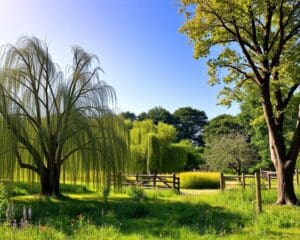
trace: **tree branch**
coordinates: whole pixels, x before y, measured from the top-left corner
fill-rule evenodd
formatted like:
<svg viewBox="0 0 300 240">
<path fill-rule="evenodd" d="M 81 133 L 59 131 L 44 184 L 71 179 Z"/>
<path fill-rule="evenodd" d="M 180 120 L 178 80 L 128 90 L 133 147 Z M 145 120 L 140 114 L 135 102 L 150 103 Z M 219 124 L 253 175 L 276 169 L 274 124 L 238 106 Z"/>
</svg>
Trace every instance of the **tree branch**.
<svg viewBox="0 0 300 240">
<path fill-rule="evenodd" d="M 299 86 L 299 84 L 294 84 L 289 90 L 287 95 L 285 99 L 283 101 L 283 108 L 286 108 L 288 104 L 294 93 Z"/>
<path fill-rule="evenodd" d="M 18 151 L 16 149 L 16 157 L 19 164 L 21 168 L 25 168 L 33 171 L 37 173 L 39 173 L 37 168 L 32 165 L 24 163 L 23 163 L 20 155 Z"/>
<path fill-rule="evenodd" d="M 239 27 L 237 26 L 235 18 L 233 16 L 233 24 L 235 28 L 237 38 L 240 45 L 245 56 L 257 78 L 256 81 L 260 86 L 263 81 L 263 80 L 257 68 L 254 63 L 254 62 L 249 53 L 245 47 L 245 45 L 244 41 L 241 36 L 239 31 Z"/>
<path fill-rule="evenodd" d="M 251 36 L 256 48 L 257 52 L 261 54 L 262 52 L 259 45 L 257 38 L 257 33 L 256 29 L 255 20 L 254 13 L 252 8 L 250 5 L 249 9 L 250 17 L 252 32 L 253 33 L 249 35 Z"/>
<path fill-rule="evenodd" d="M 289 160 L 293 162 L 295 164 L 296 162 L 300 147 L 300 105 L 299 103 L 298 118 L 296 124 L 296 125 L 292 141 L 291 142 L 289 151 L 287 156 L 287 160 Z"/>
</svg>

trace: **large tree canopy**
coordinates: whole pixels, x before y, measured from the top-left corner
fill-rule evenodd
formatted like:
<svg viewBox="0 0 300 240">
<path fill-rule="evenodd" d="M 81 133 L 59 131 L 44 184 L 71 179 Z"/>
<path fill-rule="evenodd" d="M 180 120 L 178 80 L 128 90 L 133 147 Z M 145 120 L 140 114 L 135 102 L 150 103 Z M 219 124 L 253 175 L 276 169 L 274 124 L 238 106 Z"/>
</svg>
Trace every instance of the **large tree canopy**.
<svg viewBox="0 0 300 240">
<path fill-rule="evenodd" d="M 243 100 L 245 93 L 250 93 L 260 98 L 266 125 L 268 130 L 270 156 L 279 177 L 277 204 L 297 204 L 293 183 L 293 174 L 300 145 L 300 109 L 294 117 L 294 129 L 292 139 L 287 146 L 284 138 L 283 129 L 285 117 L 285 111 L 292 99 L 300 84 L 299 70 L 300 48 L 299 38 L 300 20 L 300 2 L 296 0 L 226 0 L 222 1 L 216 0 L 182 0 L 182 10 L 186 16 L 186 21 L 181 29 L 189 38 L 194 45 L 194 56 L 198 58 L 208 56 L 212 47 L 218 46 L 217 51 L 221 50 L 220 54 L 209 62 L 210 83 L 214 84 L 222 82 L 228 85 L 220 92 L 223 96 L 221 103 L 228 104 L 233 100 Z"/>
<path fill-rule="evenodd" d="M 110 108 L 115 98 L 114 89 L 99 79 L 100 68 L 92 66 L 98 58 L 89 54 L 79 47 L 73 47 L 73 63 L 69 68 L 66 76 L 61 72 L 56 64 L 52 61 L 47 45 L 36 38 L 22 37 L 15 45 L 8 45 L 3 48 L 1 54 L 0 89 L 0 139 L 1 145 L 0 170 L 1 178 L 9 177 L 13 179 L 19 176 L 22 168 L 22 175 L 28 174 L 27 178 L 37 175 L 41 183 L 41 194 L 46 195 L 52 194 L 59 195 L 59 184 L 61 175 L 75 181 L 81 176 L 81 180 L 98 182 L 106 180 L 108 176 L 123 168 L 123 163 L 127 155 L 127 134 L 121 120 L 114 116 Z"/>
<path fill-rule="evenodd" d="M 135 121 L 137 119 L 137 115 L 136 117 L 135 113 L 128 111 L 120 113 L 120 116 L 126 120 Z"/>
<path fill-rule="evenodd" d="M 175 121 L 175 126 L 177 130 L 177 134 L 178 140 L 188 139 L 194 144 L 198 146 L 202 146 L 204 144 L 203 139 L 203 129 L 204 127 L 207 123 L 207 117 L 204 111 L 197 110 L 190 107 L 183 107 L 178 109 L 173 113 L 173 114 Z"/>
<path fill-rule="evenodd" d="M 238 117 L 226 114 L 222 114 L 210 120 L 204 129 L 204 139 L 206 144 L 210 142 L 213 139 L 225 134 L 233 133 L 235 132 L 242 131 L 243 128 L 239 122 L 239 118 Z"/>
<path fill-rule="evenodd" d="M 147 114 L 147 117 L 152 120 L 156 124 L 158 124 L 158 122 L 162 122 L 168 124 L 174 124 L 174 118 L 170 112 L 164 108 L 162 107 L 155 107 L 151 109 L 150 109 Z"/>
</svg>

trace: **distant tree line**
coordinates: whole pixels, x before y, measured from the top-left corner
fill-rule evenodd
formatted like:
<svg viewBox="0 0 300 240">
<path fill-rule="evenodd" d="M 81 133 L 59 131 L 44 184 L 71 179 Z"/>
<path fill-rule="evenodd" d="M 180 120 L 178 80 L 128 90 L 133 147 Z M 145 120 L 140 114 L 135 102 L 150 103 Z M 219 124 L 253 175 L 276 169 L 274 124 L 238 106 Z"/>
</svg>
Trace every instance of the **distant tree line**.
<svg viewBox="0 0 300 240">
<path fill-rule="evenodd" d="M 147 112 L 143 112 L 138 115 L 129 111 L 121 113 L 121 116 L 125 119 L 133 121 L 142 121 L 148 119 L 152 120 L 155 125 L 161 122 L 168 124 L 173 125 L 177 131 L 176 139 L 179 141 L 184 139 L 188 139 L 197 146 L 204 146 L 203 136 L 203 132 L 204 126 L 208 123 L 208 119 L 205 112 L 200 110 L 194 109 L 190 107 L 183 107 L 178 109 L 172 114 L 166 109 L 162 107 L 154 107 Z"/>
<path fill-rule="evenodd" d="M 197 110 L 190 107 L 185 107 L 177 109 L 173 114 L 164 108 L 160 107 L 155 107 L 146 112 L 137 115 L 129 111 L 119 114 L 125 119 L 130 130 L 130 136 L 131 142 L 130 146 L 132 164 L 131 169 L 142 172 L 173 172 L 187 170 L 198 169 L 203 161 L 201 157 L 204 145 L 203 136 L 203 130 L 208 121 L 207 117 L 204 111 Z"/>
<path fill-rule="evenodd" d="M 262 114 L 259 107 L 259 102 L 253 95 L 249 95 L 247 100 L 240 107 L 240 113 L 235 116 L 227 114 L 222 114 L 208 120 L 205 112 L 189 107 L 180 108 L 172 113 L 162 107 L 154 107 L 147 112 L 143 112 L 138 115 L 132 112 L 124 112 L 119 114 L 125 119 L 130 130 L 131 162 L 133 171 L 146 172 L 168 172 L 198 169 L 205 170 L 223 171 L 233 173 L 251 173 L 261 168 L 273 169 L 270 159 L 268 144 L 267 130 L 264 124 Z M 287 137 L 293 130 L 293 124 L 285 124 L 285 130 Z M 287 113 L 288 116 L 292 116 L 297 111 L 296 107 L 291 107 Z M 300 99 L 299 92 L 296 99 Z"/>
</svg>

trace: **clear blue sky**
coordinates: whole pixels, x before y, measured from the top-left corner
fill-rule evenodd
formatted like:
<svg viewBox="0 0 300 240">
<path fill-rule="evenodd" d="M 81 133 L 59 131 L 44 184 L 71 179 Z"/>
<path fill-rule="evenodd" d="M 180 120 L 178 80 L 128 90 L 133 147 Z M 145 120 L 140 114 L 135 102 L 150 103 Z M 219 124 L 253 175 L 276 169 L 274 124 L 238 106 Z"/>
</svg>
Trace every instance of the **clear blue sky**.
<svg viewBox="0 0 300 240">
<path fill-rule="evenodd" d="M 118 101 L 117 105 L 120 111 L 131 111 L 137 113 L 148 110 L 155 106 L 161 106 L 172 112 L 180 107 L 190 106 L 205 111 L 210 119 L 211 118 L 222 113 L 234 114 L 238 112 L 238 107 L 227 108 L 216 105 L 217 101 L 217 94 L 220 87 L 210 87 L 207 83 L 207 74 L 206 59 L 193 60 L 193 47 L 188 44 L 188 39 L 177 31 L 185 19 L 178 12 L 177 0 L 8 0 L 0 0 L 0 44 L 15 43 L 17 38 L 22 35 L 35 36 L 48 42 L 53 59 L 64 69 L 67 63 L 71 63 L 71 55 L 70 50 L 71 46 L 76 44 L 82 46 L 86 51 L 97 54 L 105 73 L 102 78 L 116 89 Z"/>
</svg>

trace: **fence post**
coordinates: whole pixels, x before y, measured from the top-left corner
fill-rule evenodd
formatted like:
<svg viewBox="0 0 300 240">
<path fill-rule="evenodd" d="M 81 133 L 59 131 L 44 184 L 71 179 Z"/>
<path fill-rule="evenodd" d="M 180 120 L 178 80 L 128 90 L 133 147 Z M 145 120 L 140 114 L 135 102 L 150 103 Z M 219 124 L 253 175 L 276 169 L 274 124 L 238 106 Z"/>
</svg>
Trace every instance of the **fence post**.
<svg viewBox="0 0 300 240">
<path fill-rule="evenodd" d="M 119 171 L 117 177 L 117 182 L 118 190 L 122 190 L 122 173 L 123 172 Z"/>
<path fill-rule="evenodd" d="M 267 175 L 268 185 L 268 189 L 271 189 L 271 175 L 269 172 Z"/>
<path fill-rule="evenodd" d="M 224 173 L 222 171 L 220 174 L 220 187 L 221 191 L 224 191 L 225 185 L 224 177 Z"/>
<path fill-rule="evenodd" d="M 256 190 L 256 208 L 258 213 L 261 213 L 262 211 L 262 205 L 261 190 L 260 176 L 259 173 L 255 173 Z"/>
<path fill-rule="evenodd" d="M 299 174 L 298 176 L 299 172 L 298 174 L 298 169 L 295 169 L 296 179 L 296 183 L 298 187 L 299 185 Z"/>
<path fill-rule="evenodd" d="M 178 184 L 177 189 L 180 194 L 180 177 L 177 178 L 178 182 L 177 181 Z"/>
<path fill-rule="evenodd" d="M 246 174 L 242 173 L 242 188 L 245 189 L 246 182 L 245 175 Z"/>
<path fill-rule="evenodd" d="M 136 185 L 138 185 L 139 177 L 139 173 L 137 171 L 136 176 Z"/>
<path fill-rule="evenodd" d="M 173 188 L 176 189 L 176 174 L 174 173 L 172 174 L 173 178 Z"/>
<path fill-rule="evenodd" d="M 153 186 L 156 187 L 156 173 L 154 173 L 153 176 Z"/>
</svg>

